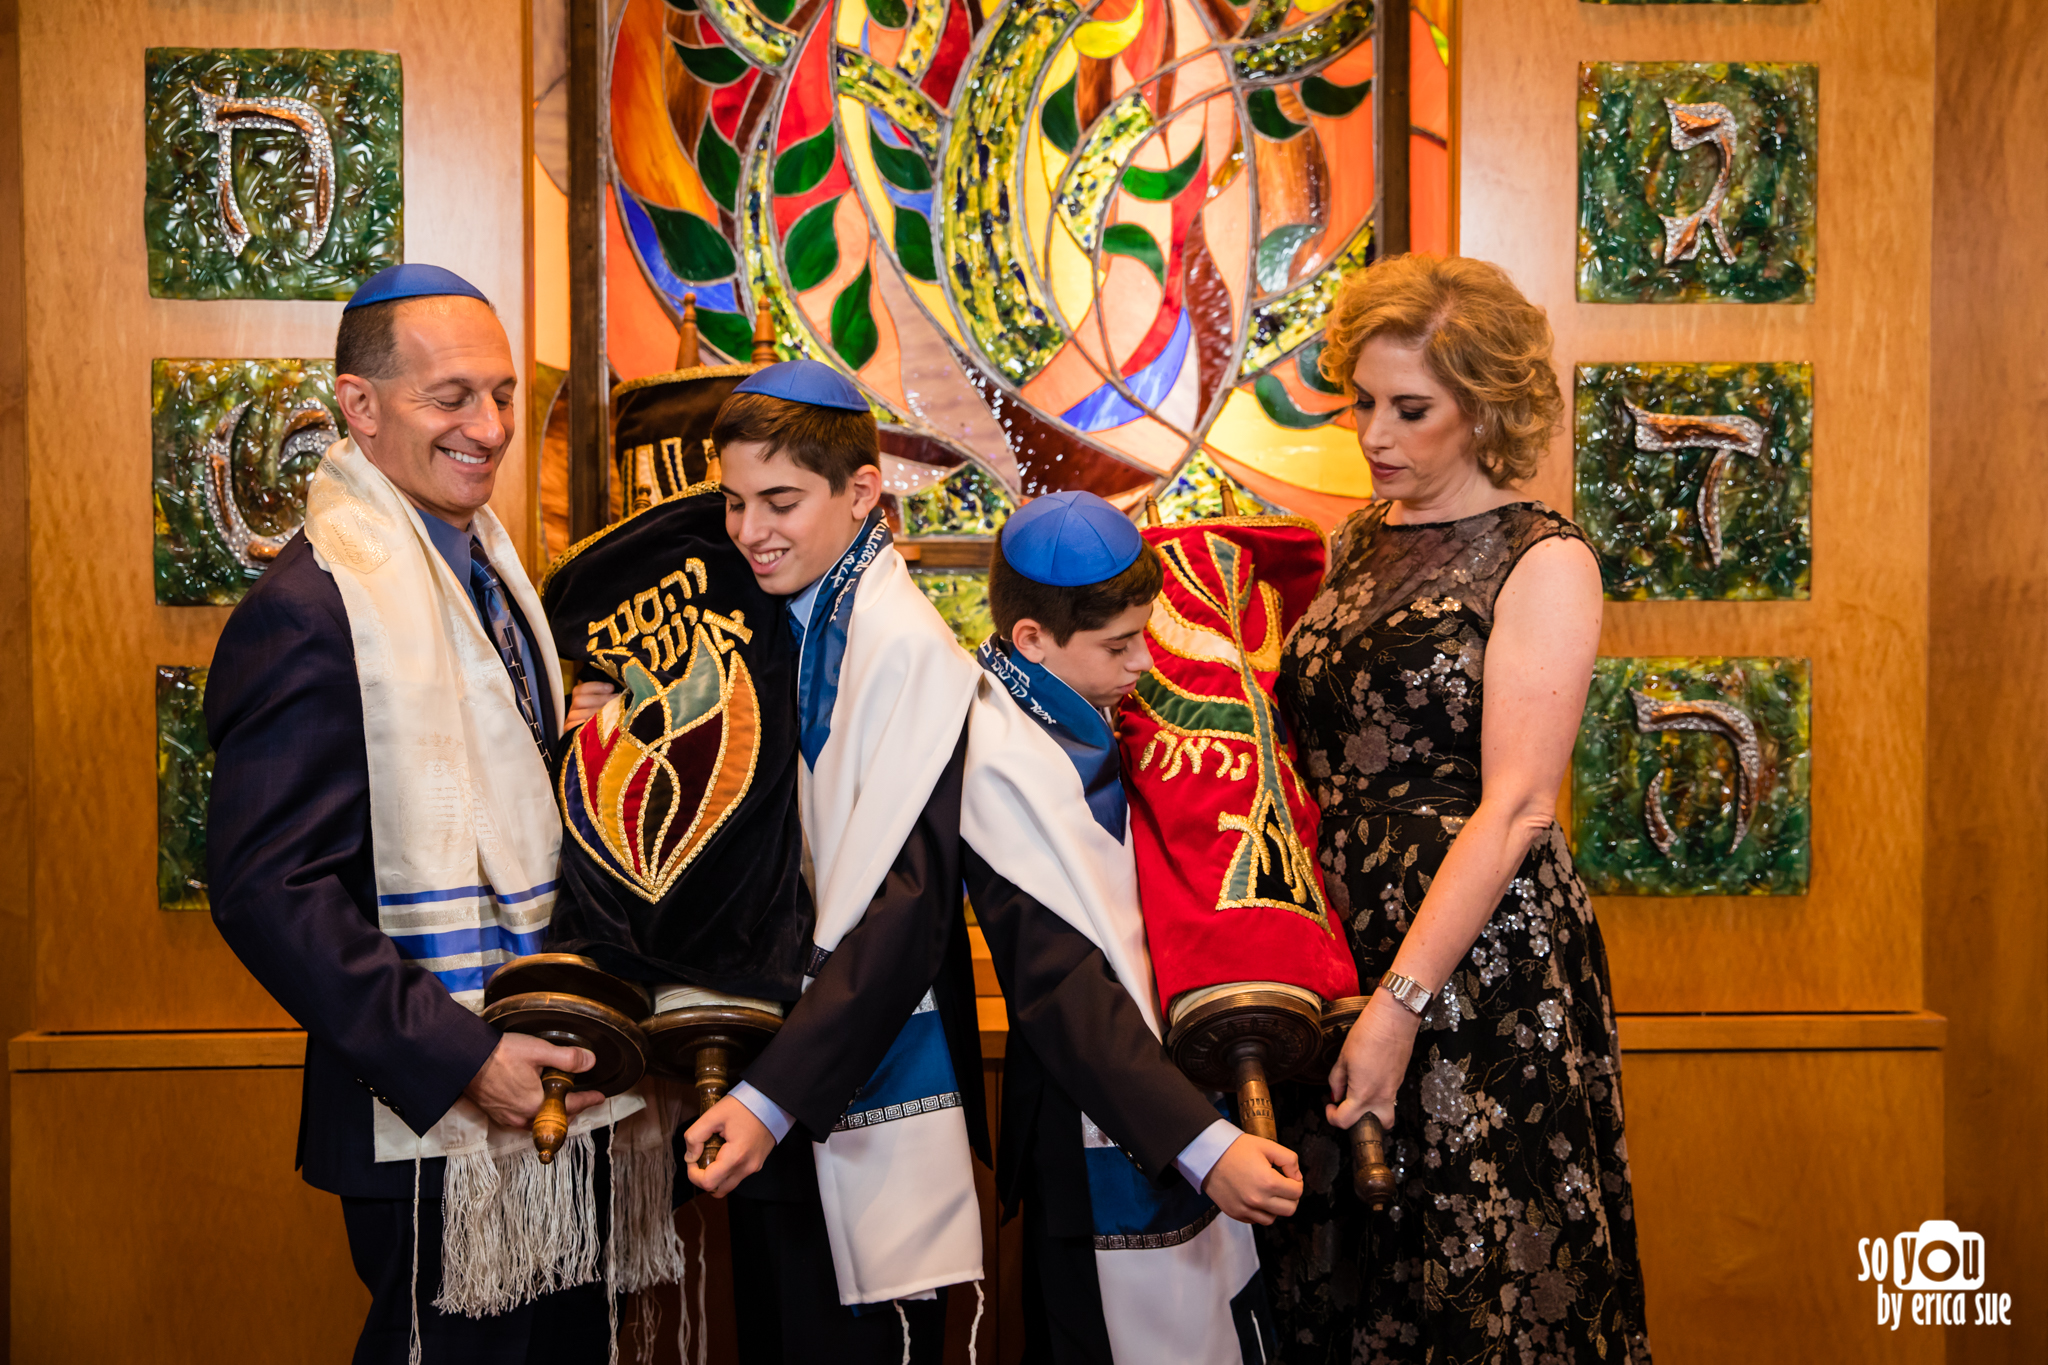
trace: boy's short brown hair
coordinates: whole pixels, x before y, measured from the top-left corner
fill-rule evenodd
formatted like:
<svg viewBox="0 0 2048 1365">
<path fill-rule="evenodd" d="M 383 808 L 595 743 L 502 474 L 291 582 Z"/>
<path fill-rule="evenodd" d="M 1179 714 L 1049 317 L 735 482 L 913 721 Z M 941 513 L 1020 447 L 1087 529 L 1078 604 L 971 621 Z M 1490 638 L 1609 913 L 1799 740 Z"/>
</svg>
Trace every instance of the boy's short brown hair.
<svg viewBox="0 0 2048 1365">
<path fill-rule="evenodd" d="M 1034 619 L 1062 648 L 1079 631 L 1099 629 L 1124 610 L 1156 599 L 1163 586 L 1163 566 L 1156 549 L 1147 542 L 1134 562 L 1116 576 L 1098 583 L 1064 587 L 1029 580 L 1005 561 L 999 537 L 993 542 L 987 598 L 998 636 L 1007 642 L 1017 621 Z"/>
<path fill-rule="evenodd" d="M 873 414 L 795 402 L 765 394 L 735 392 L 725 400 L 715 417 L 711 435 L 715 448 L 722 453 L 733 442 L 757 442 L 763 444 L 763 459 L 784 451 L 796 465 L 827 480 L 834 495 L 842 491 L 855 472 L 864 465 L 880 466 L 879 433 Z"/>
</svg>

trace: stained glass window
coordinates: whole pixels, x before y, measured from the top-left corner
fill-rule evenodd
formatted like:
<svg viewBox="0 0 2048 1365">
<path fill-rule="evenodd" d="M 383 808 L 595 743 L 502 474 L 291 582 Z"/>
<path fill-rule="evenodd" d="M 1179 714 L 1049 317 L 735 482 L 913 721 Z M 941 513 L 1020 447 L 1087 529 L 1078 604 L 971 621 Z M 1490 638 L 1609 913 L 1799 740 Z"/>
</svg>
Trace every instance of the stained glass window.
<svg viewBox="0 0 2048 1365">
<path fill-rule="evenodd" d="M 835 362 L 862 384 L 897 451 L 923 449 L 936 469 L 972 462 L 1013 498 L 1080 486 L 1133 506 L 1197 459 L 1272 504 L 1326 516 L 1370 492 L 1342 398 L 1313 369 L 1321 322 L 1341 276 L 1373 255 L 1373 56 L 1371 0 L 1017 0 L 998 8 L 950 0 L 844 0 L 805 7 L 786 0 L 626 0 L 616 26 L 610 107 L 614 181 L 608 337 L 621 377 L 666 366 L 684 293 L 695 293 L 703 336 L 726 357 L 744 356 L 757 303 L 773 309 L 782 350 Z M 1450 248 L 1452 10 L 1448 0 L 1418 0 L 1411 29 L 1413 227 L 1417 249 Z"/>
</svg>

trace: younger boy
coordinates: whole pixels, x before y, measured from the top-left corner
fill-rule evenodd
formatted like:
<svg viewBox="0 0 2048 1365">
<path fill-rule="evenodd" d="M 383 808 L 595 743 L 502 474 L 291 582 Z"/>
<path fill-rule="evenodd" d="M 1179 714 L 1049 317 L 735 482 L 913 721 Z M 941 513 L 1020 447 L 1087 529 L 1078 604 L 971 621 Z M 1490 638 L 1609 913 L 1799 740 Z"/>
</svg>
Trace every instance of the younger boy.
<svg viewBox="0 0 2048 1365">
<path fill-rule="evenodd" d="M 750 1362 L 937 1361 L 944 1341 L 943 1285 L 982 1278 L 982 1236 L 969 1148 L 988 1159 L 971 961 L 963 917 L 958 827 L 967 712 L 981 674 L 912 580 L 877 509 L 881 488 L 877 426 L 857 388 L 828 366 L 802 359 L 772 366 L 743 380 L 717 414 L 712 437 L 721 459 L 728 530 L 766 591 L 786 598 L 800 642 L 795 704 L 800 732 L 799 804 L 816 919 L 805 992 L 739 1086 L 685 1132 L 690 1180 L 720 1198 L 736 1190 L 731 1227 L 741 1357 Z M 707 1170 L 695 1166 L 706 1140 L 717 1133 L 725 1145 Z"/>
<path fill-rule="evenodd" d="M 993 554 L 988 599 L 997 630 L 977 654 L 986 674 L 972 711 L 961 822 L 967 887 L 1008 1001 L 1012 1026 L 1005 1063 L 999 1192 L 1007 1211 L 1024 1202 L 1027 1358 L 1123 1365 L 1212 1365 L 1269 1359 L 1278 1351 L 1248 1224 L 1291 1214 L 1302 1191 L 1294 1153 L 1237 1129 L 1165 1056 L 1140 906 L 1112 710 L 1152 665 L 1144 630 L 1163 578 L 1159 557 L 1126 517 L 1094 494 L 1074 492 L 1037 498 L 1007 521 Z"/>
</svg>

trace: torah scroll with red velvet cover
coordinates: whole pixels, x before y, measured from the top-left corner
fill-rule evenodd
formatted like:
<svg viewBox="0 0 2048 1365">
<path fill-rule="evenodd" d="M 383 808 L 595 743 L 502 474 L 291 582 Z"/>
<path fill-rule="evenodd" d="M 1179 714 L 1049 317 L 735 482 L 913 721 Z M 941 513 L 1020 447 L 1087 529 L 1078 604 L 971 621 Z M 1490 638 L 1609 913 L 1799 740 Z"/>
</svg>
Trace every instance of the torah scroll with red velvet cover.
<svg viewBox="0 0 2048 1365">
<path fill-rule="evenodd" d="M 1232 517 L 1145 529 L 1164 562 L 1164 585 L 1146 632 L 1154 666 L 1123 704 L 1120 739 L 1141 905 L 1163 1013 L 1180 994 L 1229 983 L 1271 981 L 1307 989 L 1325 1001 L 1359 993 L 1355 964 L 1326 901 L 1315 849 L 1319 812 L 1296 772 L 1294 751 L 1278 725 L 1274 691 L 1283 640 L 1317 593 L 1325 563 L 1321 534 L 1310 522 L 1284 517 Z"/>
</svg>

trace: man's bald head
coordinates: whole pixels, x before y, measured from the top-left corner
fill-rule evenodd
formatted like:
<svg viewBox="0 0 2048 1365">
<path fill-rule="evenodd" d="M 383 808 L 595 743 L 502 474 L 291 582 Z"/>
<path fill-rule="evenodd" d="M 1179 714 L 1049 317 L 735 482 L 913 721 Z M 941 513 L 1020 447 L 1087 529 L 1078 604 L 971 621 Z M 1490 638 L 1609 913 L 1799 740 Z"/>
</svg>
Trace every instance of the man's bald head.
<svg viewBox="0 0 2048 1365">
<path fill-rule="evenodd" d="M 406 310 L 428 306 L 451 296 L 426 296 L 392 300 L 345 310 L 337 333 L 334 358 L 337 374 L 354 374 L 364 379 L 377 380 L 392 378 L 401 363 L 397 339 L 399 317 Z"/>
<path fill-rule="evenodd" d="M 490 305 L 475 297 L 435 294 L 361 306 L 346 311 L 337 345 L 336 399 L 358 449 L 417 506 L 458 527 L 466 527 L 475 510 L 489 501 L 497 469 L 516 429 L 513 402 L 518 375 L 505 332 Z M 342 343 L 360 325 L 359 350 L 343 351 Z"/>
</svg>

